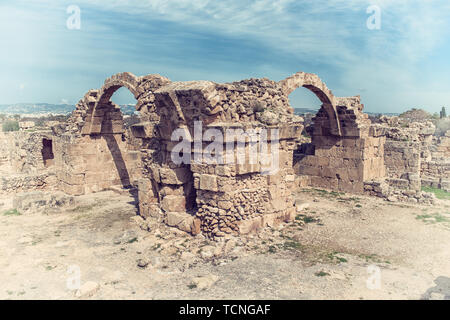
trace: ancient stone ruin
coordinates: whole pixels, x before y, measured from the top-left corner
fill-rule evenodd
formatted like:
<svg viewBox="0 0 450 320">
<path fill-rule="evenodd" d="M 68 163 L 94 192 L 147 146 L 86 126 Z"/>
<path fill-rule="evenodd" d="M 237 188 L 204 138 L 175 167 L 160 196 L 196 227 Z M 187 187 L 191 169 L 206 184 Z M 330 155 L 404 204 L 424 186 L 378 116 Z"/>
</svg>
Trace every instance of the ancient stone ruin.
<svg viewBox="0 0 450 320">
<path fill-rule="evenodd" d="M 366 194 L 398 200 L 432 201 L 420 191 L 421 184 L 449 189 L 449 134 L 432 144 L 433 126 L 426 123 L 405 128 L 387 117 L 383 123 L 373 124 L 365 113 L 359 97 L 335 97 L 317 75 L 299 72 L 287 79 L 277 82 L 264 78 L 219 84 L 209 81 L 173 82 L 160 75 L 136 76 L 130 73 L 121 73 L 108 78 L 100 89 L 88 91 L 79 102 L 68 121 L 54 126 L 47 132 L 19 132 L 0 137 L 10 142 L 2 145 L 0 167 L 11 174 L 2 178 L 2 192 L 18 192 L 26 190 L 58 190 L 70 195 L 81 195 L 116 187 L 136 189 L 140 214 L 143 218 L 156 217 L 168 224 L 195 235 L 201 233 L 211 238 L 221 237 L 227 234 L 244 234 L 294 218 L 296 213 L 293 192 L 299 187 L 315 187 L 359 194 Z M 308 88 L 323 103 L 311 126 L 305 129 L 302 118 L 294 114 L 288 96 L 299 87 Z M 135 97 L 141 122 L 125 129 L 121 108 L 110 100 L 112 96 L 120 87 L 126 87 Z M 301 135 L 306 129 L 312 141 L 304 142 Z M 184 159 L 190 161 L 174 162 L 174 155 Z M 205 161 L 204 154 L 211 155 L 210 161 Z M 217 159 L 233 159 L 224 162 Z M 257 149 L 257 158 L 252 157 Z"/>
</svg>

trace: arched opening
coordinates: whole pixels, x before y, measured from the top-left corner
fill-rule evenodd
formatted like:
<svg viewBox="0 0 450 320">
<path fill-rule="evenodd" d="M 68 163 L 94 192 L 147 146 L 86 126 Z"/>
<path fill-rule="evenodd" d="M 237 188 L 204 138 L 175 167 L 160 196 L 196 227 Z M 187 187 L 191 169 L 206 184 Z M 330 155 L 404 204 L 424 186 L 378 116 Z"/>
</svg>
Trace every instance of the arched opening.
<svg viewBox="0 0 450 320">
<path fill-rule="evenodd" d="M 125 87 L 120 87 L 113 95 L 115 97 L 111 98 L 115 104 L 119 106 L 123 116 L 124 127 L 127 131 L 131 126 L 140 122 L 140 112 L 136 110 L 136 105 L 137 101 L 132 93 Z"/>
<path fill-rule="evenodd" d="M 109 100 L 104 104 L 98 104 L 96 108 L 102 108 L 103 118 L 101 125 L 101 130 L 98 136 L 101 140 L 99 143 L 104 148 L 106 143 L 106 149 L 101 150 L 103 154 L 103 160 L 108 166 L 112 161 L 113 167 L 110 177 L 112 185 L 121 188 L 129 189 L 137 185 L 137 181 L 140 176 L 140 159 L 139 144 L 133 138 L 129 129 L 130 125 L 139 122 L 139 115 L 135 108 L 137 101 L 128 88 L 124 87 L 114 87 L 107 93 Z"/>
<path fill-rule="evenodd" d="M 317 124 L 314 129 L 322 131 L 322 128 L 325 128 L 325 134 L 327 135 L 342 136 L 338 115 L 335 105 L 335 97 L 325 84 L 317 75 L 303 72 L 299 72 L 279 82 L 279 86 L 286 95 L 290 95 L 295 90 L 300 87 L 304 87 L 311 91 L 323 103 L 318 113 L 318 116 L 323 111 L 326 116 L 325 123 L 321 117 L 315 117 Z M 321 135 L 322 135 L 322 132 L 317 132 Z"/>
<path fill-rule="evenodd" d="M 303 113 L 301 114 L 310 113 L 315 114 L 321 107 L 322 103 L 313 92 L 307 89 L 302 87 L 303 88 L 298 88 L 293 91 L 289 96 L 290 105 L 292 106 L 297 113 Z"/>
<path fill-rule="evenodd" d="M 138 117 L 135 113 L 135 105 L 137 101 L 134 94 L 126 87 L 116 83 L 112 85 L 105 84 L 103 88 L 90 97 L 85 123 L 82 130 L 84 147 L 80 148 L 79 155 L 85 164 L 84 192 L 95 192 L 107 189 L 122 190 L 134 190 L 141 175 L 140 146 L 132 137 L 126 124 L 138 120 L 126 121 Z"/>
<path fill-rule="evenodd" d="M 289 96 L 288 96 L 291 107 L 294 108 L 294 113 L 300 116 L 304 119 L 304 127 L 300 138 L 299 139 L 297 148 L 294 150 L 293 165 L 294 167 L 305 157 L 309 155 L 313 155 L 315 150 L 314 146 L 311 142 L 311 137 L 314 130 L 314 125 L 313 120 L 323 105 L 323 103 L 319 98 L 315 92 L 306 87 L 300 86 L 290 92 Z"/>
<path fill-rule="evenodd" d="M 294 108 L 294 113 L 298 115 L 303 117 L 304 121 L 304 129 L 302 133 L 303 137 L 310 137 L 309 128 L 311 127 L 313 119 L 321 107 L 322 103 L 314 93 L 308 89 L 303 87 L 299 87 L 289 94 L 289 102 L 292 108 Z"/>
</svg>

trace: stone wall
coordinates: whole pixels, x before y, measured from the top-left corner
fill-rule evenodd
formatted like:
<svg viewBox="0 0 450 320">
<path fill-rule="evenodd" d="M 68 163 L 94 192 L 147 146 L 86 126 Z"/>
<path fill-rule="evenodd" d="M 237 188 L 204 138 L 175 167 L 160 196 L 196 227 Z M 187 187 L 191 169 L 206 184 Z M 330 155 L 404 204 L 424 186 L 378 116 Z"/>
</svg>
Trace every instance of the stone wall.
<svg viewBox="0 0 450 320">
<path fill-rule="evenodd" d="M 384 146 L 385 138 L 370 128 L 371 122 L 362 111 L 363 106 L 357 97 L 336 99 L 338 119 L 341 135 L 334 134 L 330 124 L 329 114 L 323 105 L 313 120 L 313 125 L 310 131 L 312 139 L 310 144 L 303 145 L 297 150 L 294 169 L 306 185 L 323 188 L 354 193 L 364 193 L 364 182 L 370 180 L 385 176 L 384 157 Z"/>
<path fill-rule="evenodd" d="M 436 137 L 434 143 L 435 147 L 432 151 L 432 157 L 436 159 L 449 159 L 450 157 L 450 130 L 448 130 L 445 134 L 445 135 L 440 137 Z"/>
<path fill-rule="evenodd" d="M 154 101 L 158 116 L 151 117 L 158 120 L 133 126 L 134 135 L 142 138 L 143 179 L 139 182 L 139 199 L 141 215 L 145 217 L 150 215 L 159 217 L 170 225 L 195 234 L 201 232 L 213 238 L 222 236 L 229 233 L 245 233 L 256 230 L 266 224 L 273 224 L 287 219 L 291 219 L 294 211 L 292 193 L 294 178 L 292 167 L 292 158 L 295 141 L 300 135 L 303 128 L 301 118 L 293 115 L 287 97 L 276 82 L 266 79 L 250 79 L 232 83 L 221 84 L 205 81 L 169 84 L 160 88 L 154 92 Z M 259 140 L 243 139 L 241 151 L 235 148 L 233 158 L 237 158 L 241 153 L 245 155 L 244 162 L 231 164 L 217 163 L 190 162 L 176 165 L 172 160 L 172 151 L 179 142 L 172 141 L 172 133 L 178 128 L 183 128 L 188 138 L 189 159 L 201 158 L 211 141 L 205 134 L 210 130 L 214 130 L 224 138 L 223 145 L 213 152 L 216 160 L 219 155 L 226 158 L 227 145 L 233 138 L 233 146 L 239 137 L 230 138 L 226 131 L 240 129 L 244 132 L 264 130 L 270 138 L 272 129 L 279 130 L 280 162 L 278 175 L 262 175 L 261 158 L 251 163 L 248 151 L 251 144 L 259 144 Z M 201 127 L 197 133 L 196 123 L 201 123 Z"/>
<path fill-rule="evenodd" d="M 123 138 L 123 134 L 109 134 L 90 136 L 81 136 L 79 137 L 68 134 L 59 136 L 55 140 L 55 155 L 56 171 L 60 186 L 60 189 L 68 194 L 77 195 L 101 191 L 114 186 L 129 187 L 136 184 L 141 175 L 140 154 L 139 150 L 134 150 Z"/>
<path fill-rule="evenodd" d="M 40 173 L 20 174 L 5 174 L 0 177 L 0 192 L 3 193 L 8 194 L 34 190 L 46 190 L 44 191 L 58 190 L 58 180 L 54 171 L 45 171 Z"/>
<path fill-rule="evenodd" d="M 385 166 L 388 179 L 386 181 L 394 188 L 419 191 L 421 187 L 420 179 L 422 163 L 431 160 L 431 154 L 430 149 L 432 141 L 432 135 L 435 129 L 434 125 L 430 122 L 412 122 L 396 117 L 381 117 L 380 123 L 372 126 L 374 131 L 381 135 L 386 137 L 386 141 L 384 149 Z"/>
<path fill-rule="evenodd" d="M 55 169 L 51 157 L 51 152 L 53 148 L 53 137 L 50 131 L 27 132 L 23 131 L 6 133 L 0 132 L 0 169 L 1 175 L 0 188 L 0 192 L 9 193 L 30 190 L 54 190 L 57 186 L 57 180 L 55 174 Z"/>
<path fill-rule="evenodd" d="M 294 218 L 295 210 L 293 192 L 299 185 L 317 187 L 354 193 L 429 201 L 420 193 L 421 179 L 441 177 L 439 181 L 431 180 L 430 185 L 445 186 L 448 169 L 449 136 L 441 138 L 435 149 L 431 148 L 433 128 L 427 123 L 406 125 L 395 118 L 382 118 L 380 124 L 372 124 L 363 108 L 359 97 L 336 97 L 316 75 L 300 72 L 279 82 L 264 78 L 225 83 L 206 81 L 173 82 L 159 75 L 135 76 L 130 73 L 121 73 L 108 78 L 100 89 L 87 91 L 66 123 L 55 125 L 50 133 L 15 133 L 12 140 L 0 135 L 7 143 L 0 146 L 6 156 L 0 157 L 0 164 L 8 165 L 29 176 L 13 177 L 2 180 L 2 190 L 13 191 L 24 189 L 54 188 L 74 196 L 116 187 L 138 187 L 139 214 L 145 218 L 152 217 L 192 234 L 202 233 L 212 239 L 230 234 L 244 234 Z M 311 137 L 311 143 L 302 143 L 303 119 L 295 115 L 289 103 L 289 93 L 301 86 L 313 92 L 323 104 L 307 131 Z M 136 108 L 142 121 L 125 130 L 121 109 L 109 99 L 121 87 L 127 87 L 137 100 Z"/>
<path fill-rule="evenodd" d="M 53 137 L 51 131 L 42 131 L 32 132 L 18 131 L 16 132 L 0 133 L 0 140 L 3 164 L 7 166 L 11 173 L 36 173 L 46 169 L 50 165 L 44 161 L 45 151 L 43 154 L 44 147 L 44 143 L 50 143 L 50 148 L 52 148 L 52 141 Z"/>
<path fill-rule="evenodd" d="M 270 141 L 270 147 L 278 149 L 277 159 L 272 158 L 271 163 L 263 163 L 266 159 L 270 158 L 271 154 L 260 155 L 259 159 L 251 164 L 249 153 L 250 142 L 246 141 L 243 152 L 236 148 L 233 156 L 237 157 L 241 154 L 246 154 L 245 163 L 230 165 L 192 164 L 191 169 L 194 174 L 194 186 L 197 192 L 196 200 L 198 209 L 196 217 L 201 220 L 201 229 L 203 233 L 222 236 L 228 233 L 235 233 L 242 234 L 251 232 L 267 225 L 271 226 L 282 221 L 293 220 L 295 213 L 293 194 L 295 177 L 293 167 L 293 150 L 295 146 L 294 140 L 301 132 L 303 127 L 300 123 L 275 128 L 280 130 L 276 148 L 274 141 Z M 272 172 L 264 172 L 267 167 L 277 168 Z M 225 135 L 227 142 L 231 140 Z M 270 129 L 268 135 L 271 136 Z M 258 143 L 255 139 L 253 142 Z"/>
<path fill-rule="evenodd" d="M 443 189 L 450 192 L 450 131 L 447 131 L 445 135 L 440 137 L 433 137 L 433 144 L 430 149 L 431 153 L 431 158 L 421 163 L 421 177 L 422 185 L 435 188 Z"/>
<path fill-rule="evenodd" d="M 407 119 L 395 117 L 386 117 L 384 116 L 380 118 L 380 123 L 372 125 L 372 130 L 386 137 L 385 150 L 384 155 L 387 175 L 385 179 L 381 179 L 377 181 L 367 181 L 365 184 L 366 193 L 386 198 L 392 201 L 403 201 L 429 203 L 433 202 L 433 196 L 421 191 L 421 186 L 431 186 L 437 188 L 444 188 L 448 187 L 447 178 L 449 174 L 450 165 L 447 166 L 444 161 L 433 156 L 435 148 L 433 134 L 435 131 L 435 127 L 431 121 L 414 122 Z"/>
</svg>

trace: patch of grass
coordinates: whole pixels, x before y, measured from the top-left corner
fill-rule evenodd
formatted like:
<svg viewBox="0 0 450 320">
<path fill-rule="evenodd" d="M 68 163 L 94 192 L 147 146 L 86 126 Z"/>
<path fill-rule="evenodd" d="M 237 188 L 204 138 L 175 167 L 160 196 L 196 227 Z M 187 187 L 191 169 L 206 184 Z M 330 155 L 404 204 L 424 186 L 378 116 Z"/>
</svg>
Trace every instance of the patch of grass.
<svg viewBox="0 0 450 320">
<path fill-rule="evenodd" d="M 377 258 L 376 254 L 360 254 L 359 257 L 366 260 L 366 262 L 377 260 Z"/>
<path fill-rule="evenodd" d="M 191 289 L 197 288 L 197 285 L 195 284 L 190 284 L 187 286 L 190 290 Z"/>
<path fill-rule="evenodd" d="M 299 221 L 303 221 L 305 223 L 320 222 L 320 219 L 314 218 L 314 217 L 302 214 L 300 214 L 295 217 L 295 220 Z"/>
<path fill-rule="evenodd" d="M 127 239 L 127 243 L 129 243 L 130 244 L 138 241 L 137 237 L 133 237 L 132 239 L 128 240 Z"/>
<path fill-rule="evenodd" d="M 95 204 L 85 205 L 81 205 L 74 208 L 69 209 L 67 210 L 68 212 L 79 213 L 86 213 L 91 211 L 96 207 L 102 205 L 98 203 L 93 203 Z"/>
<path fill-rule="evenodd" d="M 55 269 L 53 268 L 56 268 L 56 266 L 51 266 L 49 265 L 44 268 L 48 271 Z"/>
<path fill-rule="evenodd" d="M 345 197 L 339 196 L 337 199 L 338 202 L 344 203 L 352 201 L 355 202 L 360 202 L 361 200 L 360 198 L 356 197 Z M 359 204 L 355 205 L 358 206 L 358 205 Z"/>
<path fill-rule="evenodd" d="M 432 214 L 427 214 L 417 215 L 416 218 L 417 220 L 421 220 L 425 223 L 427 224 L 442 223 L 449 223 L 450 221 L 450 219 L 447 217 L 441 214 L 437 213 L 430 213 Z"/>
<path fill-rule="evenodd" d="M 361 259 L 365 259 L 366 262 L 370 262 L 381 263 L 391 264 L 391 262 L 387 260 L 384 260 L 375 254 L 361 254 L 357 256 L 361 258 Z"/>
<path fill-rule="evenodd" d="M 313 188 L 311 189 L 305 189 L 301 191 L 304 192 L 311 192 L 321 196 L 330 197 L 335 197 L 333 198 L 339 197 L 345 195 L 345 193 L 333 191 L 328 191 L 323 189 Z"/>
<path fill-rule="evenodd" d="M 427 192 L 434 193 L 436 197 L 436 198 L 444 200 L 450 200 L 450 192 L 448 192 L 444 190 L 436 188 L 424 186 L 421 187 L 422 191 Z"/>
<path fill-rule="evenodd" d="M 329 276 L 330 274 L 326 272 L 322 271 L 318 272 L 317 272 L 314 274 L 318 277 L 320 277 Z"/>
<path fill-rule="evenodd" d="M 327 194 L 328 192 L 328 191 L 321 189 L 314 188 L 311 190 L 317 193 L 323 194 Z"/>
<path fill-rule="evenodd" d="M 4 217 L 5 216 L 17 216 L 21 215 L 19 211 L 16 209 L 10 209 L 3 212 Z"/>
<path fill-rule="evenodd" d="M 362 205 L 360 204 L 356 204 L 355 207 L 358 208 L 362 208 Z"/>
<path fill-rule="evenodd" d="M 272 245 L 270 247 L 269 245 L 268 252 L 269 253 L 276 253 L 276 247 Z"/>
<path fill-rule="evenodd" d="M 338 254 L 340 253 L 336 252 L 332 252 L 327 255 L 327 258 L 333 262 L 343 263 L 348 262 L 348 260 L 342 257 L 339 257 Z"/>
<path fill-rule="evenodd" d="M 285 241 L 281 246 L 282 249 L 287 250 L 300 250 L 304 247 L 297 241 Z"/>
<path fill-rule="evenodd" d="M 162 245 L 158 243 L 158 244 L 155 245 L 151 248 L 154 250 L 158 250 L 161 246 Z"/>
</svg>

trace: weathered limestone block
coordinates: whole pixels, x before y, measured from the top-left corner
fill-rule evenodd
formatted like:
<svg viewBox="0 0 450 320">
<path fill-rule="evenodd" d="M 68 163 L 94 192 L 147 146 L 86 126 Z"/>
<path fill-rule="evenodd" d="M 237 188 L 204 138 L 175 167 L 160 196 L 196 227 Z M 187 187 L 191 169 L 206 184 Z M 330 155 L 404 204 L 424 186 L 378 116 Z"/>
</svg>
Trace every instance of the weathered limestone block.
<svg viewBox="0 0 450 320">
<path fill-rule="evenodd" d="M 85 194 L 85 185 L 73 185 L 63 182 L 61 182 L 60 185 L 63 192 L 67 194 L 76 196 Z"/>
<path fill-rule="evenodd" d="M 269 214 L 264 215 L 262 218 L 263 218 L 263 223 L 262 221 L 263 226 L 267 226 L 272 227 L 276 226 L 283 222 L 287 222 L 292 221 L 295 219 L 296 213 L 295 208 L 289 208 L 288 210 L 280 212 Z"/>
<path fill-rule="evenodd" d="M 190 233 L 194 235 L 200 233 L 200 221 L 193 216 L 183 212 L 166 212 L 166 221 L 167 225 L 174 227 L 186 232 Z"/>
<path fill-rule="evenodd" d="M 256 232 L 260 230 L 263 226 L 263 218 L 261 217 L 257 217 L 252 219 L 239 221 L 238 226 L 239 234 L 247 234 Z"/>
<path fill-rule="evenodd" d="M 177 185 L 181 185 L 187 182 L 191 179 L 192 174 L 190 172 L 188 168 L 177 168 L 173 169 L 167 168 L 160 168 L 159 171 L 159 175 L 162 183 L 166 184 Z"/>
<path fill-rule="evenodd" d="M 166 212 L 184 212 L 186 209 L 186 199 L 184 196 L 170 195 L 166 195 L 161 201 L 161 209 L 165 211 Z"/>
<path fill-rule="evenodd" d="M 213 175 L 205 174 L 201 174 L 200 176 L 200 180 L 199 189 L 204 190 L 214 191 L 218 191 L 217 178 L 217 176 Z"/>
</svg>

